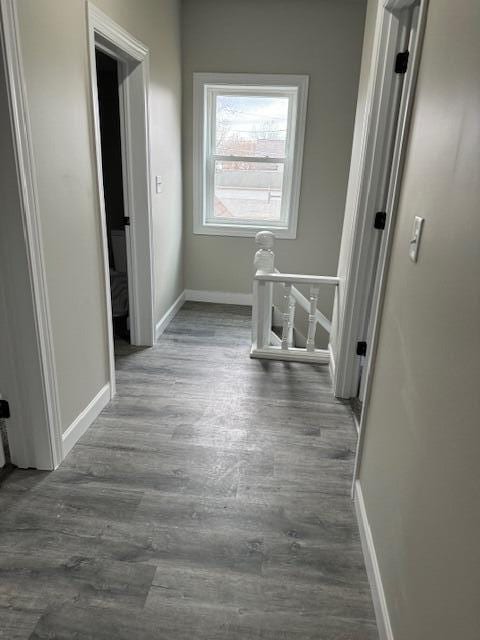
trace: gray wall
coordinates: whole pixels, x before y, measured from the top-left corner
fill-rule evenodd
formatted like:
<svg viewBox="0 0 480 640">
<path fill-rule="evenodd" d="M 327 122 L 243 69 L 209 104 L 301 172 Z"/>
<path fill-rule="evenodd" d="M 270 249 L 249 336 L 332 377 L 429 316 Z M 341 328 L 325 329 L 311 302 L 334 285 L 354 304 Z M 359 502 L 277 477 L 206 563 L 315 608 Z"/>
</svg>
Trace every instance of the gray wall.
<svg viewBox="0 0 480 640">
<path fill-rule="evenodd" d="M 364 21 L 365 5 L 362 1 L 355 2 L 332 0 L 243 0 L 239 2 L 220 0 L 183 0 L 182 20 L 184 159 L 185 231 L 185 283 L 187 289 L 210 290 L 249 293 L 252 287 L 254 245 L 253 238 L 240 238 L 194 235 L 192 229 L 192 72 L 245 72 L 309 74 L 310 82 L 302 185 L 297 239 L 276 241 L 277 266 L 281 271 L 329 275 L 336 273 L 348 174 Z M 331 313 L 332 295 L 323 291 L 320 306 L 327 313 Z"/>
<path fill-rule="evenodd" d="M 360 480 L 391 617 L 395 640 L 477 640 L 480 636 L 480 393 L 480 116 L 480 3 L 476 0 L 434 0 L 430 2 L 425 39 L 388 280 L 370 407 L 368 411 Z M 418 264 L 413 264 L 408 258 L 409 237 L 415 214 L 426 218 Z"/>
<path fill-rule="evenodd" d="M 86 3 L 82 0 L 18 0 L 21 44 L 23 54 L 39 192 L 41 221 L 63 428 L 67 428 L 108 380 L 105 300 L 99 213 L 97 204 L 86 29 Z M 153 197 L 154 241 L 157 291 L 155 305 L 158 320 L 183 289 L 182 258 L 180 119 L 181 86 L 180 74 L 179 3 L 175 0 L 96 0 L 95 4 L 150 48 L 150 86 L 152 173 L 164 176 L 164 193 Z"/>
</svg>

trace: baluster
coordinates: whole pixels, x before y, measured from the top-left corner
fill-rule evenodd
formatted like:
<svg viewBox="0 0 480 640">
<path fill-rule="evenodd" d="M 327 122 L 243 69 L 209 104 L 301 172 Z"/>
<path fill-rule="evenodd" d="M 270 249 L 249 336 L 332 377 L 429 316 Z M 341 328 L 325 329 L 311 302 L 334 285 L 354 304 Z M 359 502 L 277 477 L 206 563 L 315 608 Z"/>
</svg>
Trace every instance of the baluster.
<svg viewBox="0 0 480 640">
<path fill-rule="evenodd" d="M 288 342 L 288 346 L 292 348 L 294 341 L 294 327 L 295 309 L 296 301 L 295 297 L 291 293 L 289 304 L 289 325 Z"/>
<path fill-rule="evenodd" d="M 293 336 L 293 325 L 295 309 L 295 300 L 291 293 L 292 285 L 288 283 L 284 285 L 283 315 L 282 340 L 281 349 L 287 349 L 292 346 Z"/>
<path fill-rule="evenodd" d="M 308 331 L 307 336 L 306 347 L 308 352 L 313 352 L 315 349 L 316 318 L 316 312 L 318 299 L 319 287 L 317 286 L 310 286 L 310 309 L 308 323 Z"/>
<path fill-rule="evenodd" d="M 267 335 L 265 329 L 265 282 L 254 281 L 253 296 L 252 321 L 252 345 L 254 349 L 263 349 L 267 341 Z"/>
</svg>

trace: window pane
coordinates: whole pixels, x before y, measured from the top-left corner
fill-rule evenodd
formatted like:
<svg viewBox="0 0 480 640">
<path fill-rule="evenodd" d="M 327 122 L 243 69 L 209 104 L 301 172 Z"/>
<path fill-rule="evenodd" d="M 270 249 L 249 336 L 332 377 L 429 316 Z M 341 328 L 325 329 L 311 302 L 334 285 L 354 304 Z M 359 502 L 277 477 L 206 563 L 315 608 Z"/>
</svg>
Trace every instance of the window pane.
<svg viewBox="0 0 480 640">
<path fill-rule="evenodd" d="M 216 161 L 215 166 L 214 212 L 215 218 L 244 220 L 280 221 L 283 179 L 283 163 L 231 162 Z"/>
<path fill-rule="evenodd" d="M 244 95 L 238 96 L 228 96 L 216 95 L 216 154 L 257 157 L 285 157 L 285 151 L 288 116 L 289 97 L 261 96 Z"/>
</svg>

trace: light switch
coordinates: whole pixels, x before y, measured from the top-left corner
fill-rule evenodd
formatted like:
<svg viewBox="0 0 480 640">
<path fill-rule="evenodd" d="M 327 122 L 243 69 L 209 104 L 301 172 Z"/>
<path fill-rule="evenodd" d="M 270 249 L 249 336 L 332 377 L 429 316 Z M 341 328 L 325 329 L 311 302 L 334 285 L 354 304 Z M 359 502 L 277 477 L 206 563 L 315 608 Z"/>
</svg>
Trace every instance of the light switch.
<svg viewBox="0 0 480 640">
<path fill-rule="evenodd" d="M 158 194 L 162 193 L 163 189 L 163 182 L 161 176 L 156 176 L 155 181 L 156 193 Z"/>
<path fill-rule="evenodd" d="M 415 262 L 417 261 L 420 242 L 424 221 L 425 220 L 417 215 L 414 220 L 411 238 L 409 248 L 409 256 L 412 261 Z"/>
</svg>

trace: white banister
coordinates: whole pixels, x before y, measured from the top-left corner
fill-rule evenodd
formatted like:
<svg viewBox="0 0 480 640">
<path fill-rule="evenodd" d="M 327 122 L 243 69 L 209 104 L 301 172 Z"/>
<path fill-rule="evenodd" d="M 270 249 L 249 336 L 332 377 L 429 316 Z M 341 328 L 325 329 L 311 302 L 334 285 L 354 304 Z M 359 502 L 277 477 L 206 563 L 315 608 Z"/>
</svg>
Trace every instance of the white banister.
<svg viewBox="0 0 480 640">
<path fill-rule="evenodd" d="M 293 295 L 293 285 L 292 288 L 289 300 L 289 322 L 288 343 L 288 347 L 292 347 L 294 343 L 294 331 L 295 313 L 295 309 L 296 301 Z"/>
<path fill-rule="evenodd" d="M 270 334 L 270 345 L 277 346 L 281 346 L 282 342 L 275 332 L 271 331 Z"/>
<path fill-rule="evenodd" d="M 284 288 L 283 322 L 282 329 L 282 341 L 281 345 L 282 349 L 287 349 L 293 345 L 293 327 L 295 308 L 295 300 L 291 294 L 292 286 L 291 284 L 287 284 Z"/>
<path fill-rule="evenodd" d="M 315 344 L 316 327 L 318 323 L 330 334 L 331 322 L 317 308 L 320 287 L 327 285 L 338 286 L 339 278 L 335 276 L 315 276 L 300 274 L 282 274 L 274 267 L 274 234 L 267 231 L 257 233 L 255 240 L 258 249 L 255 255 L 254 264 L 256 270 L 253 283 L 252 342 L 251 357 L 306 362 L 329 362 L 329 352 L 325 349 L 316 349 Z M 308 314 L 308 327 L 305 349 L 294 346 L 295 307 L 297 302 Z M 273 288 L 274 283 L 282 284 L 284 289 L 282 309 L 282 333 L 280 339 L 272 330 Z M 310 285 L 309 301 L 294 285 Z"/>
<path fill-rule="evenodd" d="M 310 286 L 310 305 L 308 325 L 307 339 L 306 344 L 307 351 L 312 352 L 314 351 L 315 347 L 316 319 L 316 314 L 319 290 L 319 286 Z"/>
<path fill-rule="evenodd" d="M 294 286 L 292 286 L 292 295 L 302 308 L 309 314 L 310 308 L 310 303 L 304 295 Z M 316 322 L 322 326 L 329 335 L 331 331 L 331 322 L 320 310 L 316 309 Z M 278 274 L 279 272 L 275 267 L 274 273 Z"/>
<path fill-rule="evenodd" d="M 256 253 L 254 259 L 254 265 L 256 269 L 256 275 L 266 274 L 270 274 L 274 272 L 274 263 L 275 255 L 273 251 L 274 243 L 274 234 L 268 231 L 263 231 L 256 234 L 255 241 L 259 248 Z"/>
<path fill-rule="evenodd" d="M 271 323 L 273 299 L 273 284 L 267 281 L 263 281 L 254 279 L 253 296 L 252 339 L 252 348 L 261 350 L 269 346 L 271 342 Z M 273 272 L 275 255 L 273 251 L 274 241 L 274 234 L 265 230 L 256 234 L 255 242 L 259 248 L 255 254 L 254 263 L 256 271 L 256 275 Z"/>
<path fill-rule="evenodd" d="M 272 272 L 274 273 L 256 273 L 254 277 L 256 280 L 263 281 L 285 283 L 298 284 L 313 285 L 315 284 L 338 285 L 339 281 L 339 277 L 305 275 L 301 274 L 290 274 L 278 272 L 278 273 Z"/>
</svg>

